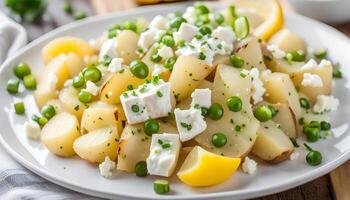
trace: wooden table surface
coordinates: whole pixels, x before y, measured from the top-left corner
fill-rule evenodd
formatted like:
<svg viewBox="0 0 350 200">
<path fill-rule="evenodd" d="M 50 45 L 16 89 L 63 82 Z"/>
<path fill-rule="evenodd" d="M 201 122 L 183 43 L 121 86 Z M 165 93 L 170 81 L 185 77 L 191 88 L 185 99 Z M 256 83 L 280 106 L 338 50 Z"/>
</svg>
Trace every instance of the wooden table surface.
<svg viewBox="0 0 350 200">
<path fill-rule="evenodd" d="M 255 199 L 258 200 L 326 200 L 330 199 L 345 200 L 350 200 L 350 160 L 338 168 L 331 173 L 305 184 L 283 192 Z M 73 21 L 72 17 L 65 13 L 62 8 L 64 0 L 51 0 L 42 21 L 36 24 L 23 24 L 28 33 L 29 41 L 33 40 L 45 33 L 60 26 Z M 85 11 L 90 16 L 107 13 L 107 12 L 114 11 L 123 10 L 137 6 L 137 4 L 132 0 L 72 0 L 75 7 Z M 337 28 L 350 36 L 350 24 L 337 26 Z M 4 6 L 1 2 L 0 9 L 3 11 L 7 12 Z"/>
</svg>

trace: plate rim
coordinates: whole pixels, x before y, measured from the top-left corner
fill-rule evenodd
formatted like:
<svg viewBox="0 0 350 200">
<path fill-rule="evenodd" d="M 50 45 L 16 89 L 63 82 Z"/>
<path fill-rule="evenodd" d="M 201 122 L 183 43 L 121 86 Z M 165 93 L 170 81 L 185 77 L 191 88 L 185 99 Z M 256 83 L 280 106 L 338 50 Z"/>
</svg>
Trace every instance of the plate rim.
<svg viewBox="0 0 350 200">
<path fill-rule="evenodd" d="M 175 196 L 158 196 L 157 199 L 193 199 L 230 198 L 234 195 L 235 198 L 253 198 L 267 195 L 283 191 L 303 184 L 326 174 L 350 159 L 350 149 L 340 155 L 337 159 L 333 160 L 328 163 L 309 172 L 301 178 L 293 178 L 283 182 L 279 185 L 274 187 L 269 187 L 258 189 L 242 189 L 238 194 L 234 191 L 236 190 L 210 193 L 203 193 L 199 195 L 188 195 L 190 194 Z M 119 18 L 124 16 L 140 14 L 142 17 L 142 13 L 149 12 L 156 9 L 165 9 L 169 7 L 180 8 L 193 4 L 188 2 L 183 3 L 177 3 L 161 5 L 147 6 L 124 11 L 120 11 L 117 13 L 112 13 L 101 16 L 95 16 L 79 21 L 70 23 L 62 26 L 49 32 L 34 40 L 4 61 L 0 68 L 0 74 L 3 73 L 4 67 L 22 54 L 29 50 L 48 38 L 75 27 L 106 20 L 113 18 Z M 134 195 L 112 194 L 82 187 L 70 183 L 65 180 L 47 172 L 40 167 L 29 161 L 22 155 L 8 145 L 3 136 L 2 131 L 0 131 L 0 142 L 8 154 L 27 169 L 47 180 L 63 187 L 75 191 L 97 197 L 108 198 L 144 199 L 155 199 L 152 197 L 143 197 Z M 296 18 L 296 19 L 310 22 L 331 32 L 331 34 L 345 41 L 350 44 L 350 39 L 342 33 L 328 25 L 313 19 L 293 13 L 283 13 L 288 18 Z M 209 3 L 213 5 L 215 3 Z"/>
</svg>

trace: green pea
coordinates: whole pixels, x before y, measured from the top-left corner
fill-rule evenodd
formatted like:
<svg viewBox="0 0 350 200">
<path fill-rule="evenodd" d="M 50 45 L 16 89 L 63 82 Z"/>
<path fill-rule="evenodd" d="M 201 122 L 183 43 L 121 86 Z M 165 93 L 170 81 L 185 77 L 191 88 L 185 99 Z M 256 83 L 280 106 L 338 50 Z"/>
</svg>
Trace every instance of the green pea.
<svg viewBox="0 0 350 200">
<path fill-rule="evenodd" d="M 272 105 L 268 105 L 268 107 L 271 111 L 272 115 L 272 118 L 276 116 L 278 114 L 278 110 L 273 106 Z"/>
<path fill-rule="evenodd" d="M 146 64 L 140 60 L 135 60 L 130 63 L 130 70 L 134 76 L 141 79 L 145 79 L 148 75 L 149 74 L 149 70 Z"/>
<path fill-rule="evenodd" d="M 23 78 L 23 83 L 26 89 L 36 89 L 36 81 L 35 77 L 31 74 L 27 75 Z"/>
<path fill-rule="evenodd" d="M 307 154 L 306 158 L 306 162 L 310 165 L 312 166 L 316 166 L 320 164 L 321 164 L 322 160 L 322 156 L 320 152 L 316 151 L 311 151 Z"/>
<path fill-rule="evenodd" d="M 33 121 L 39 124 L 40 117 L 37 115 L 33 115 L 31 118 Z"/>
<path fill-rule="evenodd" d="M 38 121 L 38 123 L 42 128 L 48 121 L 48 119 L 44 117 L 40 117 Z"/>
<path fill-rule="evenodd" d="M 291 52 L 287 53 L 286 57 L 287 61 L 292 62 L 292 61 L 299 62 L 305 61 L 306 57 L 307 56 L 303 53 L 298 53 L 300 52 L 293 50 L 295 51 L 289 51 Z"/>
<path fill-rule="evenodd" d="M 145 121 L 144 125 L 144 129 L 145 133 L 149 136 L 153 136 L 151 135 L 154 134 L 158 133 L 160 126 L 160 125 L 156 120 L 150 119 L 146 121 Z"/>
<path fill-rule="evenodd" d="M 15 112 L 17 115 L 21 115 L 25 113 L 25 107 L 23 102 L 17 102 L 19 103 L 15 103 L 14 106 Z"/>
<path fill-rule="evenodd" d="M 208 24 L 210 21 L 208 14 L 201 14 L 203 15 L 199 15 L 195 23 L 196 26 L 201 26 L 205 24 Z"/>
<path fill-rule="evenodd" d="M 321 48 L 322 49 L 318 49 L 314 51 L 314 56 L 318 59 L 325 59 L 327 56 L 327 49 Z"/>
<path fill-rule="evenodd" d="M 259 121 L 264 122 L 270 120 L 272 117 L 272 113 L 270 109 L 269 110 L 268 106 L 263 105 L 258 107 L 254 110 L 254 115 Z"/>
<path fill-rule="evenodd" d="M 151 61 L 156 63 L 161 61 L 162 59 L 162 57 L 157 54 L 153 54 L 152 56 L 151 54 Z"/>
<path fill-rule="evenodd" d="M 83 72 L 83 78 L 84 76 L 85 80 L 90 81 L 95 83 L 101 80 L 102 76 L 101 72 L 98 68 L 94 67 L 90 67 L 86 68 Z"/>
<path fill-rule="evenodd" d="M 330 130 L 331 128 L 331 124 L 325 121 L 323 121 L 320 123 L 321 129 L 321 130 L 326 131 Z"/>
<path fill-rule="evenodd" d="M 208 8 L 209 7 L 207 7 L 204 5 L 200 5 L 202 4 L 198 5 L 195 5 L 195 10 L 198 15 L 207 14 L 210 12 Z"/>
<path fill-rule="evenodd" d="M 211 119 L 216 120 L 217 120 L 221 119 L 224 113 L 224 109 L 223 108 L 220 104 L 216 103 L 215 103 L 211 105 L 208 111 L 208 115 Z"/>
<path fill-rule="evenodd" d="M 14 74 L 20 79 L 22 79 L 27 75 L 31 74 L 31 70 L 28 64 L 22 63 L 17 64 L 14 68 Z"/>
<path fill-rule="evenodd" d="M 227 142 L 227 138 L 225 134 L 221 133 L 216 133 L 212 135 L 212 143 L 214 146 L 219 148 L 224 146 Z"/>
<path fill-rule="evenodd" d="M 147 176 L 147 166 L 146 162 L 142 161 L 139 161 L 141 162 L 136 163 L 135 168 L 135 172 L 136 176 L 140 177 L 144 177 Z"/>
<path fill-rule="evenodd" d="M 108 32 L 108 39 L 111 39 L 117 36 L 118 31 L 114 29 L 110 30 Z"/>
<path fill-rule="evenodd" d="M 208 115 L 209 109 L 205 107 L 201 107 L 200 110 L 201 108 L 201 115 L 203 116 L 207 116 Z"/>
<path fill-rule="evenodd" d="M 93 97 L 91 93 L 83 91 L 81 91 L 78 96 L 79 101 L 83 103 L 89 103 L 91 102 Z"/>
<path fill-rule="evenodd" d="M 226 102 L 228 107 L 230 111 L 237 112 L 239 112 L 242 108 L 242 101 L 240 97 L 236 96 L 232 96 L 228 98 Z"/>
<path fill-rule="evenodd" d="M 167 58 L 164 63 L 164 67 L 170 70 L 172 70 L 174 65 L 176 61 L 172 56 L 171 58 Z"/>
<path fill-rule="evenodd" d="M 7 91 L 12 94 L 14 94 L 18 93 L 18 90 L 20 82 L 18 79 L 10 79 L 9 81 L 8 79 L 7 86 Z"/>
<path fill-rule="evenodd" d="M 169 35 L 164 35 L 161 40 L 161 42 L 167 46 L 172 47 L 176 46 L 175 45 L 175 41 L 173 37 Z"/>
<path fill-rule="evenodd" d="M 80 20 L 87 17 L 86 13 L 85 12 L 81 10 L 76 10 L 78 11 L 75 11 L 73 16 L 75 20 Z"/>
<path fill-rule="evenodd" d="M 123 26 L 123 29 L 130 30 L 136 32 L 137 32 L 137 26 L 135 22 L 131 21 L 126 21 Z"/>
<path fill-rule="evenodd" d="M 155 181 L 154 181 L 153 185 L 154 191 L 158 194 L 165 194 L 169 192 L 170 190 L 170 186 L 168 181 L 164 180 L 157 180 Z"/>
<path fill-rule="evenodd" d="M 300 104 L 301 107 L 307 109 L 311 108 L 310 107 L 310 104 L 307 98 L 303 97 L 302 96 L 299 100 Z"/>
<path fill-rule="evenodd" d="M 332 72 L 333 78 L 342 78 L 342 72 L 337 68 L 333 68 L 333 74 Z"/>
<path fill-rule="evenodd" d="M 228 58 L 230 59 L 230 63 L 233 64 L 231 65 L 237 68 L 241 68 L 244 64 L 245 63 L 243 59 L 241 57 L 234 55 L 232 55 Z"/>
<path fill-rule="evenodd" d="M 85 79 L 81 76 L 77 76 L 73 78 L 73 84 L 72 82 L 73 87 L 77 89 L 81 88 L 85 86 Z"/>
<path fill-rule="evenodd" d="M 234 23 L 234 27 L 237 39 L 240 41 L 244 39 L 249 36 L 250 31 L 249 22 L 247 17 L 245 16 L 241 17 L 239 17 L 235 19 Z"/>
<path fill-rule="evenodd" d="M 182 23 L 187 22 L 185 18 L 184 20 L 184 18 L 180 16 L 177 16 L 170 21 L 170 25 L 169 25 L 172 30 L 177 31 L 180 27 Z"/>
<path fill-rule="evenodd" d="M 201 60 L 205 60 L 206 59 L 206 55 L 202 52 L 200 52 L 198 56 L 199 59 Z"/>
<path fill-rule="evenodd" d="M 209 35 L 213 32 L 212 31 L 208 26 L 202 26 L 199 30 L 199 32 L 203 35 Z"/>
<path fill-rule="evenodd" d="M 319 133 L 320 135 L 320 130 L 318 128 L 308 127 L 305 130 L 306 138 L 308 142 L 314 142 L 318 141 L 320 136 Z"/>
<path fill-rule="evenodd" d="M 46 105 L 42 108 L 41 112 L 42 116 L 43 116 L 49 120 L 54 116 L 56 115 L 56 111 L 54 107 L 55 106 L 50 105 Z"/>
<path fill-rule="evenodd" d="M 221 24 L 224 22 L 224 16 L 220 13 L 216 12 L 215 14 L 214 12 L 214 18 L 216 23 L 220 25 Z"/>
</svg>

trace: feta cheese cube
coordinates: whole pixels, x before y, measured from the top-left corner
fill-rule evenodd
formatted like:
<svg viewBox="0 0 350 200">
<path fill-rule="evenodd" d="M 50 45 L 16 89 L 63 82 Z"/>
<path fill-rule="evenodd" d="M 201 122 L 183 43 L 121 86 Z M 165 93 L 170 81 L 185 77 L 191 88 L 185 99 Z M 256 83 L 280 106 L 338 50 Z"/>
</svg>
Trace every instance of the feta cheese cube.
<svg viewBox="0 0 350 200">
<path fill-rule="evenodd" d="M 140 36 L 139 40 L 138 41 L 138 46 L 144 49 L 145 50 L 147 50 L 155 41 L 156 43 L 155 39 L 156 33 L 157 35 L 157 30 L 155 29 L 148 29 L 148 30 L 141 33 Z"/>
<path fill-rule="evenodd" d="M 316 69 L 318 66 L 317 62 L 313 59 L 310 59 L 306 64 L 301 67 L 301 70 L 309 70 Z"/>
<path fill-rule="evenodd" d="M 293 161 L 298 159 L 300 155 L 298 152 L 294 152 L 290 155 L 289 159 Z"/>
<path fill-rule="evenodd" d="M 189 8 L 188 6 L 184 14 L 183 15 L 183 19 L 184 17 L 187 21 L 188 22 L 192 24 L 194 24 L 196 20 L 197 16 L 196 12 L 194 8 L 195 7 L 190 6 Z"/>
<path fill-rule="evenodd" d="M 102 60 L 105 55 L 106 57 L 106 55 L 112 58 L 119 56 L 117 54 L 116 48 L 117 46 L 117 41 L 115 37 L 104 42 L 101 47 L 99 55 L 99 60 Z"/>
<path fill-rule="evenodd" d="M 247 156 L 246 156 L 242 165 L 242 169 L 244 173 L 250 174 L 250 175 L 255 173 L 257 167 L 257 163 L 252 159 L 251 159 Z"/>
<path fill-rule="evenodd" d="M 121 64 L 125 61 L 121 58 L 113 58 L 108 67 L 108 70 L 113 73 L 119 72 L 120 70 L 124 69 L 123 65 Z"/>
<path fill-rule="evenodd" d="M 131 95 L 131 93 L 125 93 L 128 95 L 127 97 L 123 95 L 120 96 L 122 106 L 125 113 L 125 115 L 129 124 L 134 124 L 143 122 L 149 119 L 148 113 L 147 112 L 146 107 L 143 101 L 140 97 Z"/>
<path fill-rule="evenodd" d="M 330 112 L 335 111 L 339 105 L 339 100 L 336 98 L 332 96 L 320 95 L 319 95 L 315 104 L 313 107 L 313 111 L 317 113 Z"/>
<path fill-rule="evenodd" d="M 146 160 L 147 164 L 147 169 L 149 174 L 154 175 L 169 177 L 174 171 L 178 160 L 179 154 L 181 147 L 181 143 L 179 139 L 179 134 L 174 134 L 165 133 L 163 134 L 153 134 L 150 149 L 150 154 Z"/>
<path fill-rule="evenodd" d="M 190 42 L 198 32 L 199 29 L 195 26 L 188 23 L 182 23 L 178 31 L 173 34 L 174 38 L 174 39 L 176 42 L 181 40 L 185 40 L 186 42 Z"/>
<path fill-rule="evenodd" d="M 227 26 L 227 27 L 220 26 L 213 30 L 212 32 L 212 36 L 213 38 L 217 38 L 220 42 L 223 41 L 229 44 L 233 43 L 236 39 L 235 33 L 233 32 L 232 28 Z"/>
<path fill-rule="evenodd" d="M 106 178 L 110 178 L 112 175 L 113 170 L 116 168 L 116 163 L 111 160 L 110 160 L 109 156 L 106 156 L 104 161 L 103 162 L 99 164 L 99 170 L 101 175 Z"/>
<path fill-rule="evenodd" d="M 203 118 L 202 114 L 201 116 L 201 111 L 198 109 L 181 110 L 177 108 L 174 113 L 175 115 L 176 122 L 178 131 L 179 131 L 180 139 L 182 142 L 187 141 L 193 138 L 203 132 L 207 127 L 207 125 Z"/>
<path fill-rule="evenodd" d="M 40 127 L 36 122 L 30 121 L 26 121 L 24 124 L 24 130 L 28 138 L 38 140 L 40 137 L 41 131 Z"/>
<path fill-rule="evenodd" d="M 303 79 L 301 83 L 303 85 L 301 86 L 317 87 L 322 87 L 323 85 L 323 83 L 321 77 L 316 74 L 306 73 L 303 74 Z"/>
<path fill-rule="evenodd" d="M 158 50 L 158 55 L 160 56 L 164 59 L 170 58 L 174 56 L 174 54 L 172 48 L 169 47 L 165 45 L 159 49 Z"/>
<path fill-rule="evenodd" d="M 168 83 L 164 82 L 152 88 L 152 90 L 141 95 L 141 97 L 143 101 L 149 116 L 149 117 L 154 119 L 157 118 L 168 116 L 168 113 L 171 112 L 172 108 L 171 99 L 171 92 L 170 83 Z"/>
<path fill-rule="evenodd" d="M 99 92 L 99 87 L 94 83 L 90 81 L 87 81 L 86 84 L 86 88 L 85 88 L 81 90 L 89 93 L 93 95 L 93 96 L 97 96 L 97 95 Z"/>
<path fill-rule="evenodd" d="M 161 74 L 166 70 L 163 65 L 159 64 L 155 64 L 153 69 L 152 72 L 152 76 L 157 76 Z"/>
<path fill-rule="evenodd" d="M 208 108 L 211 106 L 211 90 L 208 88 L 204 89 L 195 89 L 195 90 L 191 95 L 192 100 L 191 105 L 191 107 L 195 107 L 198 106 Z"/>
<path fill-rule="evenodd" d="M 149 27 L 151 29 L 156 29 L 163 30 L 167 29 L 168 21 L 168 19 L 160 15 L 156 15 L 158 16 L 154 17 L 152 21 L 150 22 Z"/>
<path fill-rule="evenodd" d="M 277 46 L 275 45 L 267 45 L 267 49 L 272 53 L 273 57 L 275 57 L 277 59 L 281 59 L 285 57 L 286 55 L 286 53 Z"/>
<path fill-rule="evenodd" d="M 266 90 L 265 89 L 263 86 L 263 84 L 259 76 L 259 70 L 256 68 L 252 68 L 249 74 L 252 78 L 252 87 L 253 91 L 252 96 L 254 103 L 255 105 L 263 100 L 263 96 Z"/>
</svg>

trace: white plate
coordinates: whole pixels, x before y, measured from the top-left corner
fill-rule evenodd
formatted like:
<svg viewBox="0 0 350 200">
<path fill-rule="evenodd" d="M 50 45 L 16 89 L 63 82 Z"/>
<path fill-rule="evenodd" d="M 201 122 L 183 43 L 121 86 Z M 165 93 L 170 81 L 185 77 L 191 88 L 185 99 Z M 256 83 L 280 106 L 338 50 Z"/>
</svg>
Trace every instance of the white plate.
<svg viewBox="0 0 350 200">
<path fill-rule="evenodd" d="M 343 67 L 344 78 L 335 82 L 333 94 L 340 99 L 341 105 L 337 112 L 332 117 L 333 130 L 336 136 L 311 145 L 322 153 L 324 157 L 322 164 L 317 167 L 308 166 L 304 161 L 306 153 L 302 147 L 297 150 L 301 154 L 298 160 L 284 162 L 278 165 L 259 164 L 256 174 L 251 176 L 238 172 L 228 181 L 217 186 L 204 188 L 192 188 L 183 184 L 174 176 L 171 181 L 171 194 L 163 196 L 155 194 L 152 187 L 152 182 L 156 177 L 138 178 L 133 174 L 118 172 L 113 179 L 106 179 L 100 176 L 97 167 L 77 158 L 65 159 L 57 157 L 51 154 L 38 142 L 27 139 L 23 130 L 23 124 L 28 118 L 13 115 L 12 104 L 15 99 L 25 99 L 28 117 L 37 112 L 32 93 L 14 97 L 5 92 L 7 80 L 13 76 L 12 69 L 13 65 L 21 61 L 28 63 L 36 73 L 44 66 L 41 60 L 41 49 L 48 42 L 54 38 L 66 35 L 76 36 L 87 39 L 97 36 L 113 23 L 140 16 L 149 18 L 157 14 L 166 14 L 178 10 L 184 10 L 186 4 L 171 5 L 142 8 L 100 17 L 92 18 L 64 26 L 45 35 L 25 47 L 14 56 L 6 61 L 1 68 L 0 75 L 0 103 L 2 107 L 0 111 L 1 129 L 0 139 L 3 145 L 12 156 L 23 165 L 37 174 L 53 182 L 73 190 L 96 196 L 117 199 L 232 199 L 249 198 L 266 195 L 291 188 L 321 176 L 343 163 L 350 158 L 350 135 L 348 131 L 350 107 L 350 86 L 348 82 L 350 71 L 346 69 L 350 64 L 350 57 L 348 53 L 350 49 L 349 40 L 343 35 L 329 26 L 301 16 L 293 15 L 286 15 L 286 25 L 292 30 L 302 35 L 311 47 L 328 47 L 330 58 L 341 63 Z"/>
</svg>

